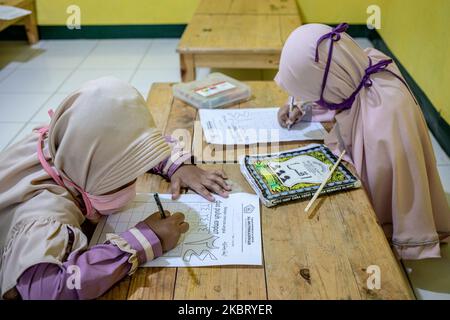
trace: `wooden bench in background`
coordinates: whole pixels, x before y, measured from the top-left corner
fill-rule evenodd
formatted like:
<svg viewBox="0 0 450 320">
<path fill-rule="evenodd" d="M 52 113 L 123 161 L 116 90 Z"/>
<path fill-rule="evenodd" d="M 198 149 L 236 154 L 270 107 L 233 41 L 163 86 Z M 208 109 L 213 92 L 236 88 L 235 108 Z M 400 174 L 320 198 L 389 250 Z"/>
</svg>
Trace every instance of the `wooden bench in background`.
<svg viewBox="0 0 450 320">
<path fill-rule="evenodd" d="M 251 69 L 277 69 L 282 48 L 286 39 L 293 30 L 301 25 L 300 15 L 295 0 L 260 0 L 256 1 L 240 0 L 202 0 L 180 41 L 177 51 L 180 55 L 182 81 L 189 81 L 196 80 L 195 67 Z"/>
<path fill-rule="evenodd" d="M 38 29 L 37 28 L 36 7 L 35 0 L 0 0 L 0 5 L 14 6 L 20 8 L 33 12 L 29 15 L 12 20 L 0 20 L 0 32 L 10 26 L 16 24 L 24 24 L 29 44 L 33 44 L 39 41 Z"/>
</svg>

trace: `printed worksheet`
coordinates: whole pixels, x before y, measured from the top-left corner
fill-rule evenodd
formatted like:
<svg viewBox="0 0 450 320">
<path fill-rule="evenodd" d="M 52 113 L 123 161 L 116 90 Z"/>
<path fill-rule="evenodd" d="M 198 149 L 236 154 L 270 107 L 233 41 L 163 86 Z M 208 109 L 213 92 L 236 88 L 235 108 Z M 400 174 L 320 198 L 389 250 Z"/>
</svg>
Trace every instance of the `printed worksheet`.
<svg viewBox="0 0 450 320">
<path fill-rule="evenodd" d="M 235 193 L 226 198 L 216 197 L 216 202 L 210 202 L 198 195 L 192 194 L 182 195 L 178 201 L 171 200 L 171 194 L 159 194 L 164 209 L 172 213 L 182 212 L 190 226 L 189 231 L 181 237 L 178 246 L 156 259 L 143 265 L 147 267 L 179 267 L 229 265 L 262 265 L 261 233 L 259 199 L 256 195 L 244 193 Z M 119 213 L 101 219 L 91 240 L 91 246 L 105 241 L 107 233 L 121 233 L 131 228 L 151 214 L 158 211 L 153 195 L 148 193 L 140 193 L 136 198 L 126 209 Z"/>
<path fill-rule="evenodd" d="M 325 136 L 326 131 L 320 122 L 299 122 L 292 126 L 290 130 L 280 126 L 277 119 L 278 108 L 252 108 L 250 109 L 203 109 L 199 110 L 200 119 L 203 131 L 207 142 L 212 144 L 229 145 L 247 145 L 259 143 L 268 143 L 288 141 L 323 140 Z"/>
</svg>

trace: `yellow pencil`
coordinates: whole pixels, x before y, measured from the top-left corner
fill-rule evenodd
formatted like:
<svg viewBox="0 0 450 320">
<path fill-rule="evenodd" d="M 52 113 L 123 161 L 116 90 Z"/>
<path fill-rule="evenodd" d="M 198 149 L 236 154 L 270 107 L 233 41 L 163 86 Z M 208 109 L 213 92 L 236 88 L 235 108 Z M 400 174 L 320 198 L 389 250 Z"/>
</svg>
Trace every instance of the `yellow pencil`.
<svg viewBox="0 0 450 320">
<path fill-rule="evenodd" d="M 330 171 L 327 176 L 322 183 L 319 188 L 316 192 L 313 197 L 309 202 L 304 211 L 307 212 L 311 207 L 315 201 L 318 197 L 324 187 L 328 181 L 331 177 L 333 173 L 336 169 L 345 154 L 345 149 L 341 154 L 339 158 Z"/>
</svg>

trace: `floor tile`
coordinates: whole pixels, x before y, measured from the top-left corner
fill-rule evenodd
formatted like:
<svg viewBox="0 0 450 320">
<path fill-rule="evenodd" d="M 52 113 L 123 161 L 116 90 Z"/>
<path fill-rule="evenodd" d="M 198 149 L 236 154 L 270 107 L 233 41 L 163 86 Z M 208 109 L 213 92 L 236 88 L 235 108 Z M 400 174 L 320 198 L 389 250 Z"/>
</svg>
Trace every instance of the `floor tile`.
<svg viewBox="0 0 450 320">
<path fill-rule="evenodd" d="M 432 144 L 436 158 L 436 160 L 438 165 L 450 165 L 450 157 L 447 155 L 438 142 L 431 132 L 429 132 Z"/>
<path fill-rule="evenodd" d="M 6 78 L 8 76 L 15 70 L 17 66 L 6 66 L 8 67 L 0 68 L 0 82 Z"/>
<path fill-rule="evenodd" d="M 368 48 L 372 48 L 373 46 L 373 45 L 369 39 L 365 38 L 355 38 L 355 40 L 359 45 L 360 47 L 364 49 Z"/>
<path fill-rule="evenodd" d="M 24 127 L 25 123 L 16 123 L 0 122 L 0 151 L 4 149 L 9 143 L 21 130 Z"/>
<path fill-rule="evenodd" d="M 438 168 L 439 173 L 444 190 L 446 194 L 449 205 L 450 207 L 450 165 L 439 165 Z M 450 273 L 450 268 L 449 271 Z"/>
<path fill-rule="evenodd" d="M 138 68 L 180 68 L 180 64 L 179 55 L 175 53 L 171 54 L 154 54 L 150 52 L 144 57 L 144 58 Z"/>
<path fill-rule="evenodd" d="M 26 41 L 17 41 L 11 40 L 13 41 L 0 41 L 0 50 L 3 52 L 7 50 L 14 50 L 19 48 L 29 47 L 28 42 Z"/>
<path fill-rule="evenodd" d="M 404 261 L 404 265 L 409 278 L 411 282 L 416 295 L 418 299 L 429 300 L 450 300 L 450 245 L 448 244 L 441 245 L 442 259 L 429 259 L 417 261 Z"/>
<path fill-rule="evenodd" d="M 30 62 L 34 56 L 37 56 L 45 51 L 37 47 L 31 46 L 26 42 L 22 41 L 0 41 L 0 68 L 3 68 L 7 66 L 12 67 L 18 67 Z"/>
<path fill-rule="evenodd" d="M 39 123 L 48 123 L 50 122 L 50 118 L 48 114 L 48 112 L 51 108 L 54 112 L 59 107 L 62 102 L 68 95 L 65 93 L 57 93 L 53 95 L 52 95 L 50 99 L 41 107 L 39 111 L 30 121 L 30 122 Z"/>
<path fill-rule="evenodd" d="M 179 43 L 179 39 L 154 39 L 151 46 L 149 50 L 149 53 L 156 54 L 164 54 L 171 53 L 175 54 L 176 53 L 176 49 Z"/>
<path fill-rule="evenodd" d="M 31 53 L 34 51 L 40 49 L 29 45 L 26 41 L 0 41 L 0 56 L 5 55 L 16 54 L 27 53 Z"/>
<path fill-rule="evenodd" d="M 418 299 L 431 300 L 450 300 L 450 244 L 441 245 L 442 259 L 430 259 L 418 261 L 405 261 L 404 264 L 405 268 L 416 295 Z M 438 169 L 447 199 L 448 203 L 450 207 L 450 166 L 438 166 Z"/>
<path fill-rule="evenodd" d="M 13 53 L 15 52 L 0 52 L 0 68 L 13 67 L 18 67 L 30 61 L 31 58 L 35 52 L 24 50 L 25 51 Z"/>
<path fill-rule="evenodd" d="M 80 88 L 85 82 L 107 76 L 112 76 L 122 80 L 126 82 L 129 82 L 135 71 L 135 69 L 79 69 L 75 71 L 71 75 L 63 84 L 59 89 L 58 92 L 63 93 L 69 93 L 75 90 Z"/>
<path fill-rule="evenodd" d="M 90 52 L 98 44 L 99 40 L 81 40 L 76 39 L 72 40 L 40 40 L 37 44 L 33 45 L 33 48 L 40 49 L 48 50 L 54 52 L 56 51 L 61 52 L 70 52 L 81 53 Z"/>
<path fill-rule="evenodd" d="M 131 80 L 131 84 L 136 87 L 137 90 L 142 94 L 144 98 L 147 98 L 148 93 L 152 83 L 157 82 L 181 82 L 180 75 L 180 71 L 177 67 L 173 69 L 139 69 Z"/>
<path fill-rule="evenodd" d="M 95 49 L 98 52 L 102 51 L 104 52 L 108 52 L 112 50 L 119 53 L 128 53 L 137 51 L 144 52 L 148 50 L 153 43 L 154 39 L 113 39 L 109 40 L 100 40 L 97 45 Z"/>
<path fill-rule="evenodd" d="M 144 57 L 151 43 L 151 40 L 106 40 L 104 41 L 100 41 L 95 49 L 94 49 L 80 66 L 80 68 L 137 68 Z"/>
<path fill-rule="evenodd" d="M 87 57 L 88 53 L 82 54 L 75 53 L 55 52 L 48 51 L 44 52 L 38 53 L 32 56 L 25 62 L 20 65 L 19 68 L 75 68 L 80 65 L 83 60 Z"/>
<path fill-rule="evenodd" d="M 18 142 L 27 136 L 32 133 L 33 129 L 38 128 L 45 124 L 36 123 L 32 123 L 30 122 L 24 126 L 9 144 L 9 146 L 13 144 Z"/>
<path fill-rule="evenodd" d="M 145 54 L 132 53 L 128 54 L 118 54 L 112 52 L 108 54 L 98 53 L 93 53 L 87 57 L 84 61 L 80 66 L 80 68 L 85 68 L 89 69 L 96 68 L 105 68 L 109 69 L 114 68 L 126 68 L 124 69 L 136 68 L 142 60 Z"/>
<path fill-rule="evenodd" d="M 40 109 L 47 99 L 48 100 L 52 94 L 0 94 L 0 117 L 1 121 L 14 122 L 24 122 L 29 121 L 34 114 Z"/>
<path fill-rule="evenodd" d="M 35 69 L 31 70 L 27 69 L 17 69 L 0 83 L 0 93 L 54 93 L 62 83 L 69 75 L 74 70 L 70 69 L 51 69 L 43 68 L 41 69 Z"/>
<path fill-rule="evenodd" d="M 80 40 L 44 40 L 33 46 L 34 52 L 27 62 L 23 63 L 19 68 L 40 68 L 44 67 L 55 68 L 74 68 L 81 64 L 81 63 L 97 45 L 98 41 Z"/>
</svg>

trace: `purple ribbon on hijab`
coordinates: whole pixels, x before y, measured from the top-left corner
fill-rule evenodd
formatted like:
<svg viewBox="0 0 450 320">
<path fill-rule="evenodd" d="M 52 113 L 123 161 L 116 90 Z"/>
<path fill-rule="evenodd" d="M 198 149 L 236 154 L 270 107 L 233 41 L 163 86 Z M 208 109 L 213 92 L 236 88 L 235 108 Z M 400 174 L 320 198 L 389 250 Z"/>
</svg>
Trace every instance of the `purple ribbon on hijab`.
<svg viewBox="0 0 450 320">
<path fill-rule="evenodd" d="M 369 67 L 365 69 L 365 74 L 357 88 L 349 97 L 342 102 L 338 104 L 327 102 L 324 97 L 324 90 L 325 90 L 332 59 L 334 43 L 341 39 L 341 33 L 344 33 L 348 29 L 349 25 L 346 23 L 340 23 L 337 27 L 333 28 L 331 32 L 324 35 L 317 40 L 315 59 L 315 63 L 319 62 L 319 47 L 322 42 L 327 39 L 331 40 L 326 67 L 325 68 L 324 77 L 322 83 L 320 100 L 316 101 L 318 105 L 325 107 L 331 110 L 343 110 L 350 109 L 354 102 L 358 94 L 363 87 L 368 88 L 372 86 L 372 81 L 370 77 L 373 74 L 384 71 L 390 72 L 392 74 L 400 80 L 408 87 L 403 79 L 386 68 L 394 61 L 391 59 L 382 60 L 374 65 L 372 65 L 372 61 L 369 57 Z"/>
</svg>

